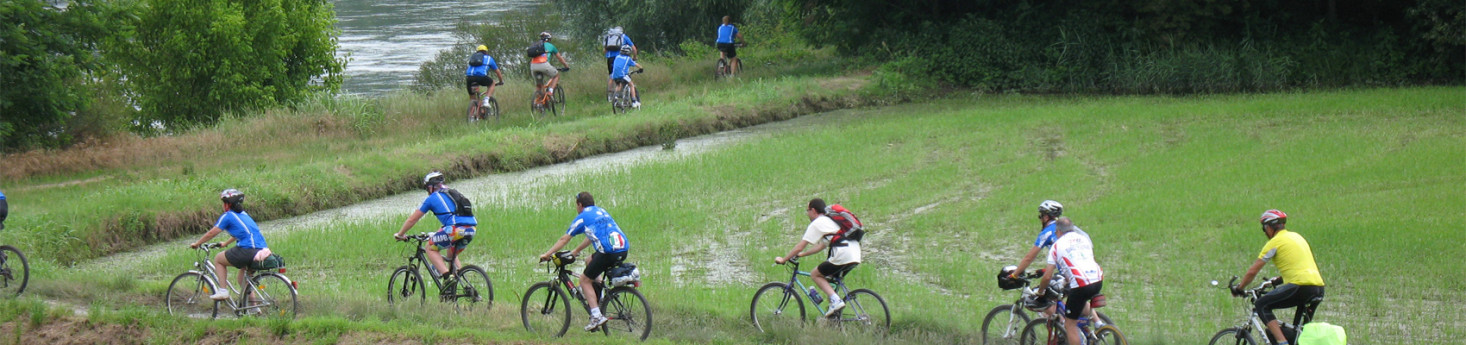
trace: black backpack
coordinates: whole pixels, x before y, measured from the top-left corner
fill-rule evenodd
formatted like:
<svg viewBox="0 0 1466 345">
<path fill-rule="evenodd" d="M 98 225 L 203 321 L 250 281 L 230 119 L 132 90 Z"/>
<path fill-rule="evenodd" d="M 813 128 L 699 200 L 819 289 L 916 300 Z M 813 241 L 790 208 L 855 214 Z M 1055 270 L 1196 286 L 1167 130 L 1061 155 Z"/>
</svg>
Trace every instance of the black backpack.
<svg viewBox="0 0 1466 345">
<path fill-rule="evenodd" d="M 546 54 L 546 50 L 543 41 L 540 41 L 526 48 L 526 56 L 530 58 L 536 58 L 542 56 Z"/>
<path fill-rule="evenodd" d="M 485 58 L 485 52 L 477 51 L 472 54 L 468 62 L 469 66 L 476 67 L 483 66 Z"/>
<path fill-rule="evenodd" d="M 474 216 L 471 203 L 469 200 L 456 190 L 449 188 L 444 188 L 443 192 L 447 193 L 456 205 L 456 209 L 453 211 L 454 215 L 462 217 L 472 217 Z"/>
</svg>

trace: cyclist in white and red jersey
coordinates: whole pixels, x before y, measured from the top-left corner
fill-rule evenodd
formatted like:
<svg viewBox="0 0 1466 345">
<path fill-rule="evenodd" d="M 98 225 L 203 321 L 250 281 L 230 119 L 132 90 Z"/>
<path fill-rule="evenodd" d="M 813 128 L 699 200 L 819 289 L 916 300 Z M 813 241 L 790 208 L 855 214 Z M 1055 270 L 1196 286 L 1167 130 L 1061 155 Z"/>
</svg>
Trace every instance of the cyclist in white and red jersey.
<svg viewBox="0 0 1466 345">
<path fill-rule="evenodd" d="M 1079 317 L 1088 313 L 1089 301 L 1101 292 L 1103 272 L 1099 264 L 1094 260 L 1093 245 L 1088 235 L 1078 228 L 1066 217 L 1060 217 L 1055 222 L 1055 228 L 1058 238 L 1050 250 L 1044 275 L 1039 282 L 1039 294 L 1045 294 L 1047 285 L 1055 272 L 1060 272 L 1067 283 L 1069 290 L 1065 304 L 1066 309 L 1064 320 L 1069 345 L 1080 345 L 1082 337 L 1077 324 Z"/>
</svg>

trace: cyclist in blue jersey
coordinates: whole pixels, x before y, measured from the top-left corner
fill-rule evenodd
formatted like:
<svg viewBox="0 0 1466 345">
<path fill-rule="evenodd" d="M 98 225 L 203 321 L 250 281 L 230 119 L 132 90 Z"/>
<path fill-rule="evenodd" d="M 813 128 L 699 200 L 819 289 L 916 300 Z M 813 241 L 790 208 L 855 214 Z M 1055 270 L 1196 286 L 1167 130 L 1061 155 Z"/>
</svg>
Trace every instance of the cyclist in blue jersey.
<svg viewBox="0 0 1466 345">
<path fill-rule="evenodd" d="M 1039 205 L 1038 209 L 1039 213 L 1038 218 L 1043 228 L 1035 240 L 1033 245 L 1010 276 L 1015 279 L 1023 274 L 1025 270 L 1037 256 L 1042 249 L 1051 247 L 1053 243 L 1058 239 L 1055 233 L 1055 222 L 1061 215 L 1064 207 L 1058 202 L 1051 200 L 1045 200 Z"/>
<path fill-rule="evenodd" d="M 238 280 L 242 282 L 246 279 L 245 270 L 252 262 L 262 260 L 270 254 L 265 240 L 257 224 L 245 211 L 242 205 L 245 195 L 232 187 L 221 192 L 220 197 L 225 211 L 216 222 L 214 226 L 197 241 L 191 244 L 190 248 L 196 248 L 222 232 L 227 232 L 232 238 L 221 243 L 220 247 L 228 246 L 232 242 L 238 242 L 235 247 L 216 255 L 213 261 L 217 276 L 228 285 L 226 264 L 240 269 Z M 225 300 L 229 298 L 229 288 L 218 288 L 210 297 L 214 300 Z"/>
<path fill-rule="evenodd" d="M 731 66 L 734 71 L 741 71 L 741 62 L 737 59 L 737 55 L 735 43 L 735 38 L 741 41 L 743 37 L 737 28 L 731 24 L 731 16 L 724 16 L 722 19 L 722 25 L 717 28 L 716 46 L 720 53 L 720 58 L 724 59 L 728 59 Z"/>
<path fill-rule="evenodd" d="M 590 323 L 584 328 L 587 332 L 595 330 L 609 320 L 601 314 L 594 284 L 600 284 L 601 276 L 606 270 L 618 266 L 625 260 L 630 246 L 624 233 L 606 210 L 596 206 L 591 193 L 581 192 L 576 197 L 576 206 L 578 214 L 564 235 L 546 252 L 539 256 L 540 261 L 549 261 L 553 254 L 568 244 L 575 235 L 585 234 L 585 240 L 573 250 L 572 255 L 576 255 L 588 246 L 594 245 L 595 252 L 587 261 L 586 267 L 580 278 L 580 288 L 588 304 L 592 307 L 590 311 Z"/>
<path fill-rule="evenodd" d="M 462 267 L 460 254 L 473 239 L 476 231 L 476 219 L 473 214 L 471 202 L 456 191 L 444 185 L 444 175 L 440 172 L 434 171 L 425 175 L 422 186 L 428 192 L 428 196 L 417 209 L 413 212 L 394 236 L 399 241 L 406 240 L 405 234 L 425 215 L 431 212 L 443 226 L 430 237 L 430 241 L 424 245 L 427 257 L 440 275 L 450 273 L 440 251 L 445 248 L 449 249 L 449 254 L 455 258 L 455 267 Z"/>
<path fill-rule="evenodd" d="M 8 203 L 4 194 L 0 191 L 0 230 L 4 230 L 4 222 L 8 215 Z"/>
<path fill-rule="evenodd" d="M 607 34 L 603 37 L 608 73 L 612 73 L 615 58 L 623 54 L 624 47 L 630 47 L 631 58 L 634 60 L 638 57 L 639 51 L 634 44 L 629 36 L 624 33 L 622 27 L 618 26 L 608 30 Z M 608 91 L 612 86 L 608 81 Z"/>
<path fill-rule="evenodd" d="M 628 46 L 624 46 L 620 49 L 625 53 L 614 58 L 613 67 L 609 77 L 614 86 L 613 92 L 620 92 L 621 88 L 626 87 L 631 87 L 631 95 L 633 100 L 632 107 L 639 108 L 641 104 L 639 100 L 638 90 L 636 88 L 630 77 L 630 67 L 638 67 L 637 71 L 638 73 L 642 71 L 641 65 L 636 62 L 633 57 L 629 56 L 632 48 Z"/>
<path fill-rule="evenodd" d="M 473 98 L 475 86 L 484 86 L 489 87 L 484 97 L 491 97 L 493 96 L 496 85 L 503 85 L 503 78 L 502 73 L 494 59 L 488 54 L 486 45 L 478 45 L 475 53 L 469 58 L 468 66 L 465 73 L 466 77 L 466 87 L 472 101 L 479 101 Z M 492 70 L 497 75 L 499 82 L 496 84 L 493 78 L 488 77 L 488 70 Z"/>
</svg>

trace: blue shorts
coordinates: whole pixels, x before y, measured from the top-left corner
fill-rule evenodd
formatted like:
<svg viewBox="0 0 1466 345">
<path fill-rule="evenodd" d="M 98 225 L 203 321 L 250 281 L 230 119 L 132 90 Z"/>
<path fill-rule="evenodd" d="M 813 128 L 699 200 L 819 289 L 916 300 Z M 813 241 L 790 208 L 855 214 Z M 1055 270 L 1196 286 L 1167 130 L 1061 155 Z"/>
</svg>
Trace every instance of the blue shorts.
<svg viewBox="0 0 1466 345">
<path fill-rule="evenodd" d="M 433 250 L 440 250 L 443 248 L 453 248 L 457 251 L 462 251 L 472 240 L 475 233 L 475 226 L 456 225 L 441 228 L 438 232 L 434 233 L 430 238 L 428 249 Z"/>
</svg>

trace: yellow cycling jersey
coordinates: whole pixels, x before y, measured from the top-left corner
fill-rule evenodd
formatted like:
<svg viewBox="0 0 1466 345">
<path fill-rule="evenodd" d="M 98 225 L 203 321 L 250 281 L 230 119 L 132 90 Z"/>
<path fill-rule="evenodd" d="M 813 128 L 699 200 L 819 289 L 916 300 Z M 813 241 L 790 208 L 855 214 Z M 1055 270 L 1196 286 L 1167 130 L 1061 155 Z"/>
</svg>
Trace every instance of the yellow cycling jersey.
<svg viewBox="0 0 1466 345">
<path fill-rule="evenodd" d="M 1302 286 L 1324 286 L 1324 282 L 1318 269 L 1309 245 L 1302 236 L 1287 230 L 1279 230 L 1266 244 L 1259 255 L 1258 259 L 1273 262 L 1282 275 L 1284 282 Z"/>
</svg>

